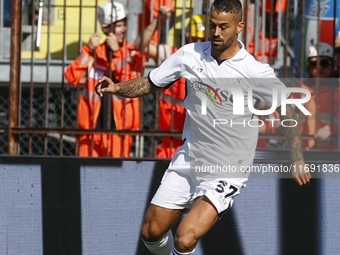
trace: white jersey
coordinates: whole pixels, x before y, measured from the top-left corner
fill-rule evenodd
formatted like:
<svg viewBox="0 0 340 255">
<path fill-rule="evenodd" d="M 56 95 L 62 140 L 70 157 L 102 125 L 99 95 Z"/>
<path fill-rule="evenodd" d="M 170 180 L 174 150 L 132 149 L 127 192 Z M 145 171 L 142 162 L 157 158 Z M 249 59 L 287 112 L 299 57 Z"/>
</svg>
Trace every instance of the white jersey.
<svg viewBox="0 0 340 255">
<path fill-rule="evenodd" d="M 243 44 L 239 41 L 241 49 L 234 57 L 219 64 L 211 55 L 211 42 L 196 43 L 185 45 L 167 59 L 157 68 L 150 72 L 149 78 L 152 83 L 159 87 L 165 87 L 182 77 L 187 80 L 187 95 L 183 103 L 186 108 L 186 119 L 183 134 L 184 144 L 178 153 L 189 153 L 191 169 L 204 173 L 203 179 L 208 172 L 210 177 L 217 178 L 222 172 L 224 177 L 234 177 L 243 179 L 248 177 L 248 172 L 240 171 L 240 166 L 244 170 L 253 163 L 258 137 L 258 130 L 259 122 L 257 116 L 253 114 L 248 105 L 248 97 L 252 97 L 250 101 L 252 107 L 256 107 L 256 102 L 260 100 L 270 107 L 274 104 L 276 109 L 280 104 L 280 90 L 286 86 L 276 77 L 272 68 L 267 64 L 262 64 L 246 51 Z M 273 95 L 276 93 L 277 99 L 273 99 Z M 273 87 L 278 92 L 273 93 Z"/>
</svg>

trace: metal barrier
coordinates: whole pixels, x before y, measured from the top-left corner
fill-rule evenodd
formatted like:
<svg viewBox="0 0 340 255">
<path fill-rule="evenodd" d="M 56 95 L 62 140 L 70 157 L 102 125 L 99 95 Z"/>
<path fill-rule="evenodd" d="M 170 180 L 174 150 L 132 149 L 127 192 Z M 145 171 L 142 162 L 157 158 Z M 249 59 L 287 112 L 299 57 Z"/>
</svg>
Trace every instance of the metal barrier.
<svg viewBox="0 0 340 255">
<path fill-rule="evenodd" d="M 34 0 L 21 2 L 17 0 L 8 1 L 0 0 L 0 22 L 0 101 L 0 154 L 25 155 L 55 155 L 74 156 L 78 155 L 77 137 L 84 134 L 129 134 L 135 138 L 130 156 L 140 158 L 153 158 L 157 156 L 157 149 L 163 137 L 180 137 L 182 132 L 174 129 L 174 124 L 170 124 L 170 130 L 160 130 L 159 125 L 159 94 L 149 95 L 141 100 L 141 126 L 138 131 L 126 130 L 119 131 L 107 129 L 99 130 L 94 127 L 86 130 L 77 127 L 77 105 L 82 86 L 75 88 L 68 84 L 63 74 L 64 69 L 78 56 L 82 46 L 86 45 L 91 34 L 95 32 L 101 33 L 96 17 L 96 9 L 107 0 L 92 1 L 88 0 Z M 245 28 L 240 37 L 248 49 L 261 61 L 270 63 L 282 80 L 295 75 L 302 80 L 306 67 L 306 46 L 303 42 L 306 32 L 306 8 L 308 1 L 288 0 L 275 0 L 252 1 L 243 1 Z M 167 0 L 167 5 L 172 3 L 175 10 L 174 25 L 168 21 L 163 29 L 165 33 L 164 42 L 174 47 L 179 47 L 187 42 L 185 36 L 190 28 L 190 17 L 195 14 L 206 15 L 212 1 L 195 0 L 179 1 Z M 146 12 L 146 1 L 128 0 L 122 2 L 129 11 L 127 40 L 132 43 L 142 28 L 146 26 L 145 20 Z M 280 132 L 260 134 L 260 138 L 265 139 L 268 147 L 286 149 Z M 309 13 L 319 25 L 314 39 L 319 42 L 323 32 L 321 24 L 324 12 L 311 9 Z M 157 64 L 150 59 L 145 66 L 144 75 Z M 320 2 L 312 7 L 317 10 L 325 10 L 324 3 Z M 333 31 L 329 31 L 335 39 L 337 29 L 335 25 Z M 312 139 L 313 135 L 303 135 L 303 139 Z M 10 2 L 12 3 L 12 13 L 9 18 Z M 300 72 L 293 71 L 300 66 L 303 67 Z M 334 145 L 339 137 L 333 135 Z M 149 1 L 151 10 L 155 1 Z M 303 39 L 297 41 L 296 33 Z M 149 20 L 154 18 L 151 11 Z M 208 28 L 208 18 L 204 25 Z M 337 112 L 332 112 L 333 118 Z"/>
</svg>

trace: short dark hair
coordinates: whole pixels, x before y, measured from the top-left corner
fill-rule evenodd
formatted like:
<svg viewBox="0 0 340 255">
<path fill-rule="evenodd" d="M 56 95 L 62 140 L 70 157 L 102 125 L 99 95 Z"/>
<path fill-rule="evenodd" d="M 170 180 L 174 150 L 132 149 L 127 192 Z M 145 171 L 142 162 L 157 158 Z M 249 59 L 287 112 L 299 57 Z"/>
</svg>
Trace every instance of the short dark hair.
<svg viewBox="0 0 340 255">
<path fill-rule="evenodd" d="M 235 20 L 238 22 L 242 21 L 242 5 L 240 1 L 238 0 L 215 0 L 212 4 L 211 9 L 210 7 L 210 12 L 211 14 L 214 10 L 215 11 L 218 13 L 222 13 L 224 12 L 229 13 L 233 13 L 234 15 Z"/>
</svg>

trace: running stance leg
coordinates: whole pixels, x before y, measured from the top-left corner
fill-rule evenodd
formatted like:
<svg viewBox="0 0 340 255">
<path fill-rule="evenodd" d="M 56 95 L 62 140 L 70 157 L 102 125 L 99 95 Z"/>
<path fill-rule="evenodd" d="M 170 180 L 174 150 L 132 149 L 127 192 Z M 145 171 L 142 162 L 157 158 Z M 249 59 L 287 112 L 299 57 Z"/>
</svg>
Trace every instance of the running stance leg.
<svg viewBox="0 0 340 255">
<path fill-rule="evenodd" d="M 171 252 L 173 244 L 173 236 L 171 230 L 171 228 L 178 219 L 185 211 L 187 209 L 169 209 L 161 207 L 151 204 L 146 214 L 144 223 L 142 229 L 142 239 L 147 248 L 152 252 L 157 255 L 169 255 Z"/>
<path fill-rule="evenodd" d="M 203 196 L 197 198 L 194 203 L 192 208 L 188 214 L 184 217 L 177 230 L 175 236 L 174 244 L 174 248 L 171 254 L 193 254 L 196 245 L 200 238 L 208 232 L 211 228 L 218 220 L 218 212 L 214 206 L 207 197 Z"/>
</svg>

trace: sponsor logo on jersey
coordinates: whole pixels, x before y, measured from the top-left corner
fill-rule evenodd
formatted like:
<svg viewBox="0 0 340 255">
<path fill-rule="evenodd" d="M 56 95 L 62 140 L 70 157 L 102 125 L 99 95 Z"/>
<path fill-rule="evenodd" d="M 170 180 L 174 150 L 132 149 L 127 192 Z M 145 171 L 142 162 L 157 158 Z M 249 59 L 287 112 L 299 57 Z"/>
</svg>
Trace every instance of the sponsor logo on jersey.
<svg viewBox="0 0 340 255">
<path fill-rule="evenodd" d="M 216 106 L 217 106 L 216 98 L 219 102 L 221 106 L 222 105 L 222 101 L 217 91 L 211 86 L 202 82 L 195 82 L 193 85 L 194 91 L 195 89 L 194 94 L 197 91 L 202 91 L 206 93 L 213 101 Z"/>
</svg>

